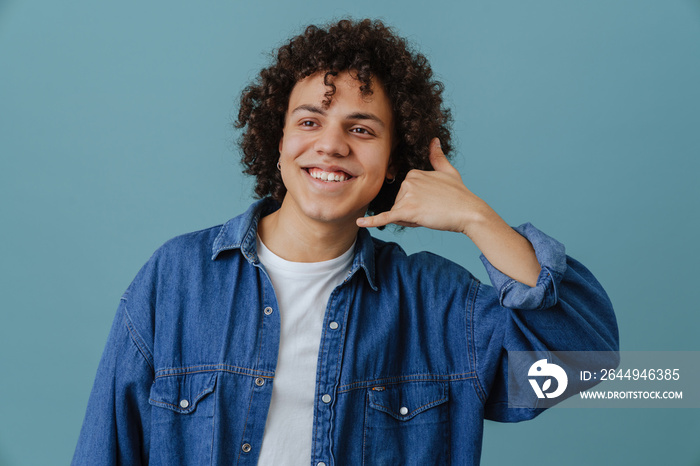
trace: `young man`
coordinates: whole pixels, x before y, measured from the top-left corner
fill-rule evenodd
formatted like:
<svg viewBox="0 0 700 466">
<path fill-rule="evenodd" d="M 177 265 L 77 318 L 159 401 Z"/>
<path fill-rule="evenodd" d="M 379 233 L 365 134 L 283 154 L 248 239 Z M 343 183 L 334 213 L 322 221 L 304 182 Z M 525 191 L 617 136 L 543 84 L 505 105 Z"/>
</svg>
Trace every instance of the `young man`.
<svg viewBox="0 0 700 466">
<path fill-rule="evenodd" d="M 139 273 L 122 298 L 98 372 L 75 456 L 74 464 L 365 464 L 479 464 L 484 418 L 516 422 L 536 416 L 543 409 L 511 408 L 507 402 L 507 351 L 585 350 L 616 351 L 618 344 L 615 318 L 607 295 L 587 269 L 564 254 L 564 246 L 527 224 L 514 230 L 464 185 L 444 154 L 450 152 L 449 112 L 442 107 L 441 85 L 432 79 L 429 64 L 380 22 L 345 20 L 323 30 L 312 26 L 279 50 L 275 63 L 261 72 L 258 81 L 244 90 L 237 125 L 245 130 L 240 142 L 247 171 L 257 177 L 256 193 L 263 199 L 224 225 L 178 237 L 161 247 Z M 366 228 L 392 224 L 462 232 L 478 246 L 494 287 L 484 285 L 458 265 L 428 252 L 407 256 L 398 245 L 373 239 Z"/>
</svg>

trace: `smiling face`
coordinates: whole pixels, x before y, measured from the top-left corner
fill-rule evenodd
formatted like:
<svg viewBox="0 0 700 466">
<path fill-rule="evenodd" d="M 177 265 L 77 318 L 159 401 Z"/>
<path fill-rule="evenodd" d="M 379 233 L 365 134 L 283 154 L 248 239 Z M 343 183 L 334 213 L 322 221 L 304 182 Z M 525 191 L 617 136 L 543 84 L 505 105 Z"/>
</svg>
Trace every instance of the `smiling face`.
<svg viewBox="0 0 700 466">
<path fill-rule="evenodd" d="M 360 84 L 347 71 L 338 74 L 333 80 L 336 90 L 328 107 L 324 107 L 325 94 L 328 89 L 324 84 L 324 72 L 319 72 L 296 83 L 290 95 L 283 133 L 279 146 L 282 178 L 287 191 L 280 210 L 293 211 L 304 220 L 333 223 L 341 225 L 355 226 L 355 219 L 364 215 L 369 204 L 379 192 L 388 172 L 392 147 L 393 115 L 390 102 L 381 84 L 375 81 L 372 86 L 373 94 L 363 97 L 359 90 Z"/>
</svg>

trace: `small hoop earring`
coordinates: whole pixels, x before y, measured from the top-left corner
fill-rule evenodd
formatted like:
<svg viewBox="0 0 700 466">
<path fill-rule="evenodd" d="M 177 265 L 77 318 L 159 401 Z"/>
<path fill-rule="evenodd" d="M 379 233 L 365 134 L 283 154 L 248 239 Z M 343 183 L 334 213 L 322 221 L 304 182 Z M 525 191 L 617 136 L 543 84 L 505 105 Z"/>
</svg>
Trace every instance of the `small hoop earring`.
<svg viewBox="0 0 700 466">
<path fill-rule="evenodd" d="M 394 178 L 386 178 L 385 180 L 385 184 L 392 185 L 396 180 L 395 176 Z"/>
<path fill-rule="evenodd" d="M 277 168 L 280 172 L 281 170 L 281 168 L 279 160 L 276 165 Z"/>
</svg>

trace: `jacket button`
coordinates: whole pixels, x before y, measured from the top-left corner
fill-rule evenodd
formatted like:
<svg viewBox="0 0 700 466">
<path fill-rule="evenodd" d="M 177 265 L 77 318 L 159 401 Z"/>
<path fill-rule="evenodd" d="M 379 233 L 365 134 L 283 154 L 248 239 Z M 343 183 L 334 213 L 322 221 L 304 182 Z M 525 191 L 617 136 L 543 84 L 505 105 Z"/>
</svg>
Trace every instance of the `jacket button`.
<svg viewBox="0 0 700 466">
<path fill-rule="evenodd" d="M 244 453 L 246 453 L 250 452 L 252 448 L 250 444 L 248 443 L 244 443 L 241 448 Z"/>
<path fill-rule="evenodd" d="M 337 322 L 333 321 L 334 322 L 330 322 L 329 327 L 330 329 L 335 330 L 339 328 L 339 324 Z"/>
<path fill-rule="evenodd" d="M 407 407 L 401 407 L 399 411 L 401 415 L 405 415 L 408 414 L 409 411 Z"/>
<path fill-rule="evenodd" d="M 321 398 L 322 402 L 327 404 L 331 402 L 331 396 L 328 394 L 324 394 Z"/>
<path fill-rule="evenodd" d="M 318 462 L 316 466 L 326 466 L 326 463 L 322 461 L 320 462 Z"/>
<path fill-rule="evenodd" d="M 270 306 L 264 308 L 264 314 L 267 315 L 271 315 L 273 311 L 273 310 Z"/>
<path fill-rule="evenodd" d="M 181 400 L 179 404 L 182 409 L 184 409 L 188 408 L 189 404 L 188 400 L 184 399 L 182 400 Z"/>
<path fill-rule="evenodd" d="M 265 383 L 265 382 L 264 378 L 260 377 L 259 377 L 255 379 L 255 384 L 260 387 L 261 385 L 262 387 Z"/>
</svg>

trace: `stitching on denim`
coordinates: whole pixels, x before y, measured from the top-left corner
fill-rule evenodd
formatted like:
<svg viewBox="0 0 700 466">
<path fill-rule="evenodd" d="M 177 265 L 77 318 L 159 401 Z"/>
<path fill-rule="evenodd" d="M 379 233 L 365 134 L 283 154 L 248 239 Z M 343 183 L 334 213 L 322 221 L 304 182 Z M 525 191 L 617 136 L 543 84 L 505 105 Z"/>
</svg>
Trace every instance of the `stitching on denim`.
<svg viewBox="0 0 700 466">
<path fill-rule="evenodd" d="M 154 368 L 149 359 L 147 355 L 147 350 L 141 347 L 139 336 L 133 330 L 130 322 L 125 312 L 124 319 L 124 324 L 126 328 L 130 338 L 132 342 L 136 347 L 139 352 L 142 356 L 144 360 L 149 366 L 153 371 Z"/>
<path fill-rule="evenodd" d="M 241 244 L 242 251 L 244 244 L 255 243 L 257 240 L 257 233 L 259 226 L 260 217 L 262 213 L 261 214 L 253 217 L 252 222 L 247 231 Z M 246 257 L 250 262 L 254 262 L 253 256 L 248 257 L 246 253 Z M 257 245 L 254 249 L 254 254 L 252 255 L 257 255 Z"/>
<path fill-rule="evenodd" d="M 266 306 L 265 303 L 267 303 L 266 296 L 266 286 L 265 282 L 266 276 L 266 272 L 262 268 L 258 268 L 256 272 L 258 275 L 262 284 L 262 288 L 261 292 L 262 298 L 261 307 L 263 308 L 262 312 L 263 312 L 262 318 L 260 321 L 260 328 L 258 333 L 258 341 L 257 356 L 255 364 L 258 368 L 260 365 L 260 360 L 261 356 L 264 338 L 265 330 L 265 326 L 267 322 L 269 316 L 265 314 L 264 310 Z M 258 309 L 257 312 L 261 312 Z"/>
<path fill-rule="evenodd" d="M 154 399 L 149 397 L 149 401 L 156 405 L 160 406 L 167 407 L 177 408 L 177 406 L 169 403 L 157 400 Z"/>
<path fill-rule="evenodd" d="M 342 373 L 342 360 L 343 351 L 348 319 L 348 312 L 350 305 L 350 297 L 349 293 L 345 292 L 345 308 L 343 312 L 343 328 L 340 337 L 340 343 L 338 346 L 336 362 L 336 369 L 334 377 L 334 389 L 336 393 L 334 395 L 332 404 L 334 405 L 337 397 L 337 392 L 340 372 Z M 329 407 L 330 415 L 330 428 L 328 431 L 328 443 L 329 451 L 331 451 L 332 437 L 332 430 L 334 425 L 335 411 Z M 343 293 L 343 291 L 339 291 L 333 299 L 334 302 L 338 301 Z M 336 289 L 341 290 L 339 289 L 345 285 L 342 282 Z"/>
<path fill-rule="evenodd" d="M 369 414 L 368 411 L 370 402 L 369 399 L 369 393 L 365 392 L 364 400 L 365 404 L 363 423 L 363 433 L 362 456 L 362 465 L 368 464 L 366 462 L 366 458 L 367 432 L 367 419 Z"/>
<path fill-rule="evenodd" d="M 216 428 L 217 410 L 218 405 L 216 396 L 215 395 L 213 400 L 214 406 L 213 412 L 212 427 L 211 437 L 210 460 L 210 466 L 214 464 L 214 453 L 213 455 Z"/>
<path fill-rule="evenodd" d="M 502 288 L 499 299 L 500 305 L 501 303 L 502 307 L 505 299 L 505 296 L 509 288 L 518 283 L 516 280 L 510 279 Z"/>
<path fill-rule="evenodd" d="M 149 401 L 151 401 L 155 404 L 169 406 L 176 408 L 178 412 L 185 414 L 192 413 L 195 409 L 196 405 L 199 401 L 203 395 L 214 392 L 214 387 L 212 386 L 206 388 L 192 398 L 192 408 L 186 411 L 183 410 L 176 405 L 162 401 L 156 400 L 149 397 Z"/>
<path fill-rule="evenodd" d="M 315 451 L 317 442 L 316 440 L 316 436 L 318 432 L 317 425 L 319 421 L 316 415 L 316 406 L 317 400 L 321 397 L 320 390 L 321 392 L 320 384 L 315 383 L 314 413 L 313 419 L 312 434 L 312 442 L 311 451 L 312 459 L 315 455 Z M 326 325 L 324 319 L 324 327 L 321 338 L 319 353 L 317 363 L 317 374 L 324 372 L 323 368 L 319 366 L 323 360 L 323 355 L 325 344 L 325 340 L 327 332 Z M 316 374 L 315 378 L 318 376 Z"/>
<path fill-rule="evenodd" d="M 427 376 L 429 380 L 438 381 L 459 380 L 465 378 L 470 378 L 474 375 L 474 371 L 452 374 L 441 374 L 425 373 L 404 375 L 398 376 L 384 377 L 355 382 L 344 385 L 340 388 L 345 388 L 353 385 L 362 384 L 387 383 L 397 383 L 415 381 L 425 381 Z"/>
<path fill-rule="evenodd" d="M 234 243 L 220 246 L 214 251 L 213 250 L 213 254 L 212 261 L 219 257 L 217 256 L 223 251 L 240 247 L 240 243 Z M 216 243 L 221 237 L 222 241 L 228 229 L 228 222 L 223 224 L 223 225 L 219 233 L 214 241 L 214 246 Z"/>
<path fill-rule="evenodd" d="M 127 329 L 130 335 L 132 340 L 150 367 L 152 371 L 155 371 L 154 366 L 152 353 L 148 349 L 145 343 L 133 324 L 127 309 L 126 302 L 125 298 L 124 311 L 124 322 Z"/>
<path fill-rule="evenodd" d="M 470 368 L 476 375 L 477 371 L 477 367 L 474 330 L 475 324 L 473 314 L 476 291 L 474 290 L 478 289 L 479 284 L 478 280 L 475 284 L 472 280 L 468 293 L 466 312 L 467 323 L 469 331 L 467 344 L 468 358 L 470 364 Z"/>
<path fill-rule="evenodd" d="M 543 289 L 543 297 L 542 302 L 538 309 L 539 310 L 543 310 L 547 308 L 547 288 L 551 285 L 553 290 L 554 298 L 554 305 L 558 302 L 557 292 L 556 287 L 554 281 L 554 277 L 549 269 L 545 265 L 541 269 L 547 272 L 547 276 L 543 279 L 541 284 Z"/>
<path fill-rule="evenodd" d="M 252 405 L 253 399 L 255 395 L 254 388 L 251 387 L 250 394 L 248 409 L 246 413 L 244 425 L 241 439 L 239 443 L 238 449 L 238 453 L 237 462 L 240 461 L 241 454 L 242 452 L 242 448 L 248 427 L 248 421 Z M 255 383 L 252 380 L 251 383 Z"/>
<path fill-rule="evenodd" d="M 432 401 L 417 408 L 412 411 L 404 416 L 398 415 L 405 420 L 414 417 L 421 412 L 427 410 L 428 408 L 436 406 L 443 403 L 448 400 L 447 396 L 442 398 L 437 400 Z M 375 402 L 374 405 L 375 409 L 379 408 L 388 414 L 398 414 L 392 409 L 388 407 L 381 405 Z M 372 404 L 369 405 L 372 406 Z"/>
<path fill-rule="evenodd" d="M 257 269 L 256 273 L 258 274 L 262 284 L 262 291 L 261 289 L 263 309 L 268 306 L 264 303 L 268 303 L 267 296 L 267 284 L 271 288 L 273 296 L 277 305 L 277 315 L 279 316 L 279 307 L 271 280 L 263 265 L 261 264 L 255 266 Z M 273 325 L 267 321 L 273 318 L 274 310 L 269 316 L 264 314 L 264 309 L 260 328 L 258 336 L 259 340 L 259 344 L 257 352 L 256 367 L 260 367 L 260 362 L 263 349 L 263 344 L 265 340 L 265 325 Z M 278 346 L 279 344 L 279 338 L 281 334 L 281 319 L 278 335 Z M 275 372 L 268 371 L 263 371 L 272 374 Z M 266 279 L 268 283 L 264 283 Z M 280 317 L 275 318 L 280 319 Z"/>
<path fill-rule="evenodd" d="M 241 375 L 250 376 L 250 377 L 257 376 L 268 379 L 272 379 L 274 377 L 270 375 L 256 374 L 248 372 L 231 370 L 229 369 L 213 369 L 209 370 L 189 371 L 188 372 L 176 373 L 164 375 L 159 375 L 155 378 L 175 377 L 179 376 L 199 373 L 218 372 L 223 372 Z"/>
<path fill-rule="evenodd" d="M 218 256 L 222 249 L 221 248 L 216 246 L 219 241 L 220 238 L 222 238 L 227 226 L 226 222 L 222 227 L 214 240 L 213 246 L 212 249 L 212 260 L 216 260 Z"/>
<path fill-rule="evenodd" d="M 318 432 L 317 425 L 320 421 L 317 419 L 316 412 L 316 405 L 317 401 L 321 396 L 321 389 L 320 384 L 316 383 L 315 386 L 314 413 L 314 417 L 312 429 L 312 445 L 311 450 L 312 458 L 316 455 L 317 441 L 317 437 Z M 317 374 L 325 372 L 324 368 L 320 367 L 321 362 L 324 360 L 324 351 L 327 332 L 327 323 L 325 318 L 324 321 L 324 327 L 322 333 L 318 357 L 317 360 Z M 333 290 L 329 299 L 326 311 L 330 308 L 332 308 Z"/>
<path fill-rule="evenodd" d="M 414 382 L 446 382 L 472 379 L 477 377 L 474 372 L 467 372 L 465 373 L 444 375 L 434 374 L 416 374 L 405 376 L 401 376 L 382 378 L 356 382 L 344 385 L 338 388 L 338 393 L 346 393 L 353 390 L 366 388 L 377 383 L 391 385 Z"/>
<path fill-rule="evenodd" d="M 477 396 L 480 400 L 482 404 L 485 404 L 487 398 L 478 375 L 477 359 L 476 350 L 475 336 L 474 329 L 477 323 L 472 319 L 471 323 L 472 335 L 472 344 L 474 345 L 473 349 L 474 365 L 472 368 L 474 372 L 475 376 L 475 389 Z M 474 291 L 470 304 L 471 312 L 473 313 L 476 306 L 476 299 L 481 288 L 481 282 L 477 281 L 477 285 Z"/>
<path fill-rule="evenodd" d="M 321 338 L 318 360 L 318 364 L 326 358 L 323 357 L 327 350 L 325 350 L 328 332 L 327 327 L 327 319 L 324 319 L 324 326 Z M 313 423 L 312 436 L 312 456 L 316 455 L 315 451 L 317 447 L 317 437 L 318 432 L 317 425 L 319 421 L 315 419 Z M 328 309 L 332 309 L 335 298 L 337 287 L 331 292 L 325 314 L 327 314 Z M 320 384 L 316 384 L 316 391 L 315 400 L 319 399 L 321 396 L 321 389 Z M 321 373 L 325 373 L 325 368 L 318 367 L 317 372 L 319 368 Z M 335 401 L 335 395 L 332 400 Z M 331 354 L 329 350 L 327 354 Z"/>
<path fill-rule="evenodd" d="M 274 373 L 267 371 L 252 369 L 241 367 L 222 364 L 210 364 L 204 365 L 188 366 L 180 368 L 171 368 L 158 370 L 156 373 L 156 378 L 183 375 L 195 373 L 212 372 L 226 372 L 254 376 L 260 376 L 264 378 L 273 378 Z"/>
<path fill-rule="evenodd" d="M 186 373 L 190 371 L 190 369 L 211 368 L 227 368 L 238 369 L 254 373 L 261 372 L 267 372 L 271 374 L 273 372 L 266 371 L 262 371 L 248 368 L 240 366 L 229 365 L 225 364 L 202 364 L 198 365 L 188 366 L 161 369 L 157 371 L 159 375 L 174 375 L 168 372 L 181 371 L 185 372 L 179 372 L 175 375 L 182 373 Z"/>
</svg>

